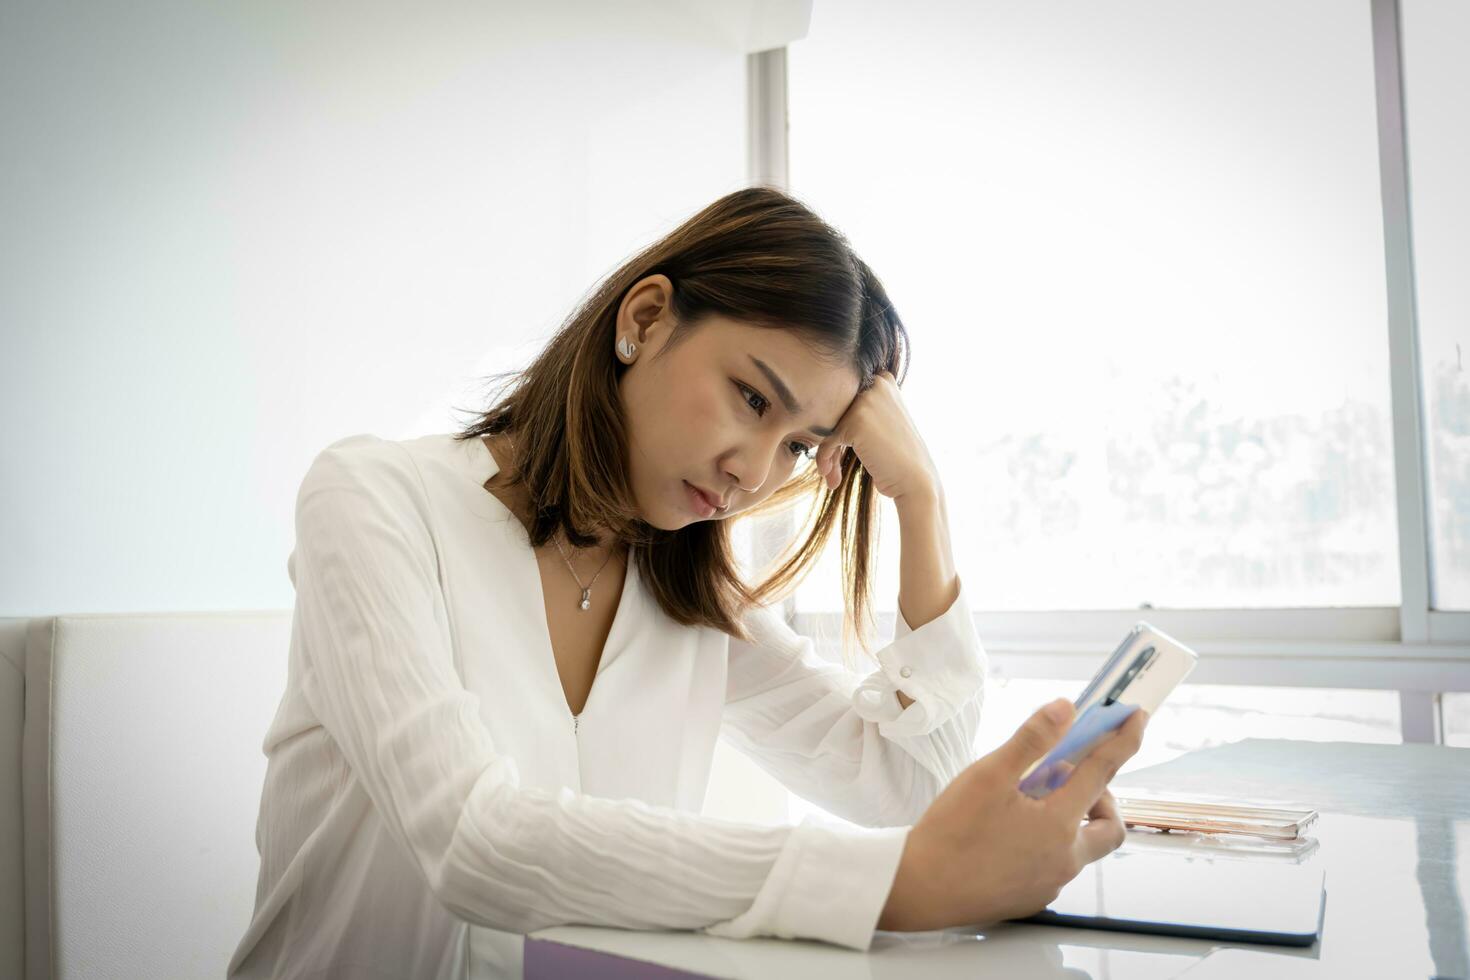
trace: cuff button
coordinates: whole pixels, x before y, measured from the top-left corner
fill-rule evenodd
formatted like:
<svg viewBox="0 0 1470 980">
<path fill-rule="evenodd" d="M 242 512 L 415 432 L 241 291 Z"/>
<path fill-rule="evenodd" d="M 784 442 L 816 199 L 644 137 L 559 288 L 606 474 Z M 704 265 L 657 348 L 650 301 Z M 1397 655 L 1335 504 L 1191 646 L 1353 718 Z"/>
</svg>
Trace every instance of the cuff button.
<svg viewBox="0 0 1470 980">
<path fill-rule="evenodd" d="M 904 666 L 899 671 L 900 675 L 905 678 L 910 677 L 912 673 L 912 668 L 909 666 Z"/>
</svg>

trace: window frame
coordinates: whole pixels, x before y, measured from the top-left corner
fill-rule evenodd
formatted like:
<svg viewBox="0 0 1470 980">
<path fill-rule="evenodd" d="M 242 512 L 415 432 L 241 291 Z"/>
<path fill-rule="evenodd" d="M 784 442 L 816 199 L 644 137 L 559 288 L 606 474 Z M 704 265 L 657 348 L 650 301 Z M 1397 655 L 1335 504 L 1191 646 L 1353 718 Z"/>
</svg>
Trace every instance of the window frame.
<svg viewBox="0 0 1470 980">
<path fill-rule="evenodd" d="M 1402 62 L 1402 18 L 1399 0 L 1367 0 L 1371 19 L 1384 246 L 1401 601 L 1400 606 L 1202 609 L 1195 608 L 1023 611 L 976 611 L 975 622 L 995 672 L 1013 677 L 1085 680 L 1095 671 L 1100 655 L 1141 617 L 1175 635 L 1186 636 L 1202 657 L 1190 682 L 1268 686 L 1398 689 L 1405 742 L 1445 744 L 1441 693 L 1470 691 L 1470 612 L 1432 609 L 1427 453 L 1423 381 L 1420 363 Z M 780 47 L 748 56 L 748 162 L 750 183 L 788 188 L 787 48 Z M 813 638 L 823 654 L 836 659 L 841 613 L 801 613 L 787 596 L 782 609 L 795 631 Z M 753 567 L 765 567 L 796 531 L 792 514 L 758 518 L 751 537 Z M 895 613 L 877 615 L 877 637 L 893 636 Z"/>
</svg>

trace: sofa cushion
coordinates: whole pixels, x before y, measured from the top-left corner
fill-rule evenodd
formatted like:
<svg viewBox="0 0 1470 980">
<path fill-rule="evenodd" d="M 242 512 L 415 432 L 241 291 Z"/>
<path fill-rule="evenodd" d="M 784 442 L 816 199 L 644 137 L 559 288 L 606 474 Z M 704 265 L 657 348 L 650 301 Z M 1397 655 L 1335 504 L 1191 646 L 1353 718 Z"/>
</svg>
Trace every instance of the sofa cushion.
<svg viewBox="0 0 1470 980">
<path fill-rule="evenodd" d="M 24 964 L 23 858 L 21 768 L 25 643 L 27 619 L 0 619 L 0 977 L 22 977 Z"/>
<path fill-rule="evenodd" d="M 29 977 L 220 976 L 251 917 L 258 866 L 254 832 L 265 767 L 262 740 L 284 692 L 291 613 L 259 612 L 57 616 L 30 621 L 26 647 L 23 783 L 27 973 Z"/>
</svg>

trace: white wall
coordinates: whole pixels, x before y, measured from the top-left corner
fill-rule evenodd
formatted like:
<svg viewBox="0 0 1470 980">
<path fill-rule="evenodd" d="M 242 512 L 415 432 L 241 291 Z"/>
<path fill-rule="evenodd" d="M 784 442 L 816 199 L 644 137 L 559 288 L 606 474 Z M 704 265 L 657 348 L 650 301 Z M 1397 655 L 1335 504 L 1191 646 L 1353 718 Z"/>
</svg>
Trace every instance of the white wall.
<svg viewBox="0 0 1470 980">
<path fill-rule="evenodd" d="M 287 573 L 296 489 L 311 458 L 330 441 L 361 431 L 396 439 L 454 427 L 450 406 L 476 407 L 476 380 L 525 360 L 600 276 L 700 207 L 746 183 L 745 56 L 804 33 L 810 0 L 559 0 L 554 6 L 504 2 L 411 4 L 323 3 L 0 3 L 0 555 L 0 618 L 67 613 L 291 608 L 294 599 Z M 729 819 L 785 820 L 785 790 L 724 744 L 716 751 L 707 812 Z M 18 832 L 6 825 L 0 934 L 19 934 Z M 0 806 L 17 813 L 18 784 L 4 781 Z"/>
<path fill-rule="evenodd" d="M 68 612 L 288 608 L 294 600 L 286 573 L 295 490 L 313 454 L 336 438 L 364 430 L 394 439 L 453 427 L 450 405 L 475 406 L 475 379 L 528 357 L 585 291 L 622 259 L 713 199 L 745 184 L 745 53 L 781 44 L 804 29 L 810 4 L 563 0 L 557 3 L 141 3 L 5 3 L 0 18 L 0 394 L 4 467 L 0 493 L 0 617 Z"/>
</svg>

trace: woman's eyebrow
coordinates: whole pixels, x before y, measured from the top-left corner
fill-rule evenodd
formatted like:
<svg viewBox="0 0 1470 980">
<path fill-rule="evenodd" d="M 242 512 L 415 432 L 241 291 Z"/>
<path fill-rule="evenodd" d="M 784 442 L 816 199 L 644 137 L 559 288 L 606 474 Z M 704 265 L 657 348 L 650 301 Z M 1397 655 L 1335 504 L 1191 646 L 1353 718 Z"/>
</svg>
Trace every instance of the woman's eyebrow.
<svg viewBox="0 0 1470 980">
<path fill-rule="evenodd" d="M 787 412 L 793 417 L 798 416 L 802 410 L 801 406 L 789 388 L 772 368 L 754 355 L 748 354 L 749 358 L 765 376 L 776 392 Z M 823 437 L 831 435 L 834 430 L 830 428 L 816 425 L 809 427 L 809 431 L 818 436 Z"/>
</svg>

